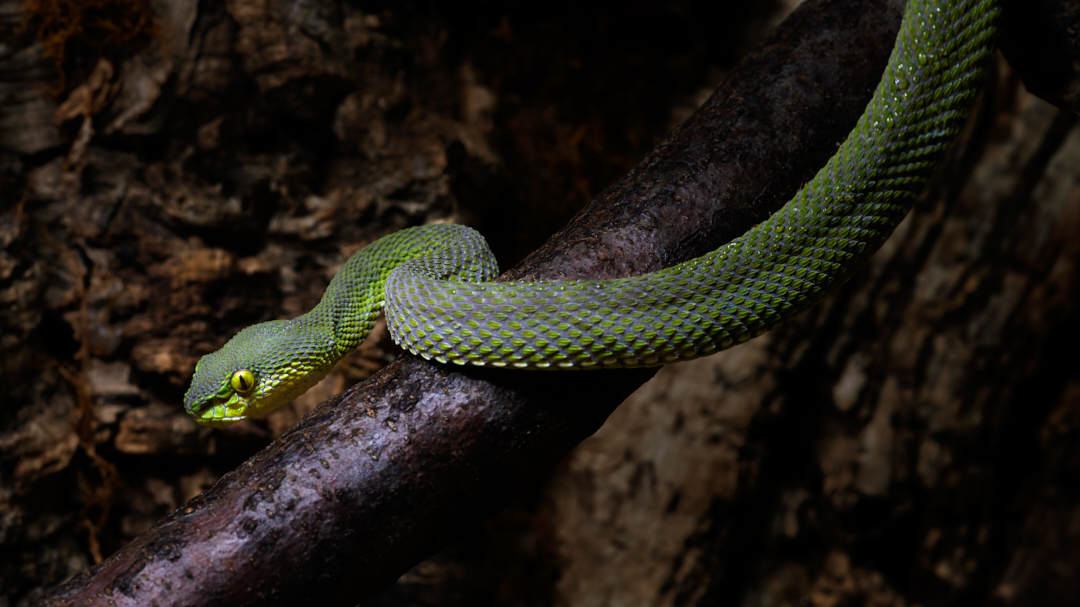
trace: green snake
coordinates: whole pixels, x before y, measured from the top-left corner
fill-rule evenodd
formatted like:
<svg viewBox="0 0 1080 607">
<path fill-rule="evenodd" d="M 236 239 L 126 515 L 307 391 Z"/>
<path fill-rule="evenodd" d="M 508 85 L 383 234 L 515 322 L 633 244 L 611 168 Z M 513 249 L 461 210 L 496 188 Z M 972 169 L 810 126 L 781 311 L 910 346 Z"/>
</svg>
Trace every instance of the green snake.
<svg viewBox="0 0 1080 607">
<path fill-rule="evenodd" d="M 481 236 L 468 227 L 450 224 L 425 225 L 390 234 L 357 252 L 332 279 L 319 305 L 295 319 L 270 321 L 243 329 L 221 348 L 199 360 L 184 404 L 201 425 L 222 426 L 268 412 L 287 403 L 322 379 L 336 362 L 363 342 L 384 306 L 391 337 L 408 351 L 439 362 L 530 369 L 593 369 L 660 365 L 709 355 L 765 333 L 810 306 L 841 284 L 884 242 L 908 211 L 965 122 L 976 97 L 993 47 L 998 9 L 996 0 L 910 0 L 887 68 L 865 112 L 833 157 L 784 207 L 740 237 L 703 256 L 656 272 L 622 279 L 551 282 L 495 282 L 497 263 Z"/>
</svg>

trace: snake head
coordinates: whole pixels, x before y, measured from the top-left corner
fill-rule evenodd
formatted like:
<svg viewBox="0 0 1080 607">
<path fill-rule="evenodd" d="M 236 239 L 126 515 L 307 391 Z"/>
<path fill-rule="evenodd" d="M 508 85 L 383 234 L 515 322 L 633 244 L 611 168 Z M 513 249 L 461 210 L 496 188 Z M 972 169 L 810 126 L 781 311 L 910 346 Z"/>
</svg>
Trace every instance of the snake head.
<svg viewBox="0 0 1080 607">
<path fill-rule="evenodd" d="M 250 391 L 240 392 L 233 388 L 231 379 L 234 375 L 237 379 L 249 374 L 254 380 L 250 383 L 253 387 L 258 385 L 258 380 L 253 372 L 248 369 L 238 369 L 226 377 L 217 390 L 209 393 L 194 388 L 207 382 L 200 381 L 200 375 L 219 375 L 215 373 L 204 372 L 204 369 L 218 367 L 211 355 L 207 355 L 198 363 L 192 387 L 185 396 L 185 408 L 202 425 L 221 426 L 236 422 L 251 416 L 247 411 L 256 409 Z"/>
<path fill-rule="evenodd" d="M 287 321 L 272 321 L 247 327 L 231 339 L 219 350 L 203 356 L 197 364 L 190 388 L 185 395 L 185 408 L 200 425 L 220 427 L 269 412 L 288 403 L 323 378 L 336 361 L 325 356 L 312 355 L 311 352 L 327 352 L 326 344 L 312 344 L 313 338 L 319 334 L 304 326 L 300 318 Z"/>
</svg>

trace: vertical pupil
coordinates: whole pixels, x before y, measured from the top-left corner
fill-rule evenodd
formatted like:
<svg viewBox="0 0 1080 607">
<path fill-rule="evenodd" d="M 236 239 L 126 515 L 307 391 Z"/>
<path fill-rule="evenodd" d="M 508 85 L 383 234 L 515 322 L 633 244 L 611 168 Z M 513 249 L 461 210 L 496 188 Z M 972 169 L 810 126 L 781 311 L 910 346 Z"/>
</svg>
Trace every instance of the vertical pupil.
<svg viewBox="0 0 1080 607">
<path fill-rule="evenodd" d="M 237 380 L 240 386 L 240 390 L 248 390 L 248 383 L 244 374 L 240 372 L 237 376 Z"/>
</svg>

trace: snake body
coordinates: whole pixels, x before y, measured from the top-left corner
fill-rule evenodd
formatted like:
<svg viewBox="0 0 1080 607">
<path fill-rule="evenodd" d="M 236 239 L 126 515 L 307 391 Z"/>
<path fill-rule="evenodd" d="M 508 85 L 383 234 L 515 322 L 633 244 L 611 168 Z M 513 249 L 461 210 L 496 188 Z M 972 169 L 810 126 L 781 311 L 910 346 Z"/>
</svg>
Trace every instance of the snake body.
<svg viewBox="0 0 1080 607">
<path fill-rule="evenodd" d="M 275 409 L 296 397 L 325 376 L 336 362 L 363 341 L 383 307 L 393 339 L 412 353 L 440 362 L 534 369 L 588 369 L 659 365 L 708 355 L 760 335 L 804 310 L 840 285 L 881 245 L 906 214 L 964 124 L 976 96 L 992 50 L 998 8 L 995 0 L 909 0 L 897 41 L 881 81 L 857 125 L 826 165 L 784 207 L 737 239 L 701 257 L 653 273 L 613 280 L 550 282 L 493 282 L 498 267 L 482 236 L 462 225 L 440 224 L 412 228 L 386 236 L 356 253 L 332 279 L 319 305 L 299 318 L 266 322 L 243 329 L 222 348 L 200 359 L 184 403 L 202 425 L 225 425 Z"/>
</svg>

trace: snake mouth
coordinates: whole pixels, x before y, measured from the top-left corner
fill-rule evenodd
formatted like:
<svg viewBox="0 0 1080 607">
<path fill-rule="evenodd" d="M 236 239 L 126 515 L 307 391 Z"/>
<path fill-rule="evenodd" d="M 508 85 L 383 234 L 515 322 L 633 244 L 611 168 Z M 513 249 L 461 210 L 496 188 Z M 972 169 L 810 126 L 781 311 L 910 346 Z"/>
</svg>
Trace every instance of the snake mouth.
<svg viewBox="0 0 1080 607">
<path fill-rule="evenodd" d="M 214 395 L 191 406 L 190 412 L 198 424 L 210 427 L 221 427 L 233 424 L 248 418 L 248 410 L 251 403 L 246 399 L 234 393 L 226 397 Z"/>
</svg>

